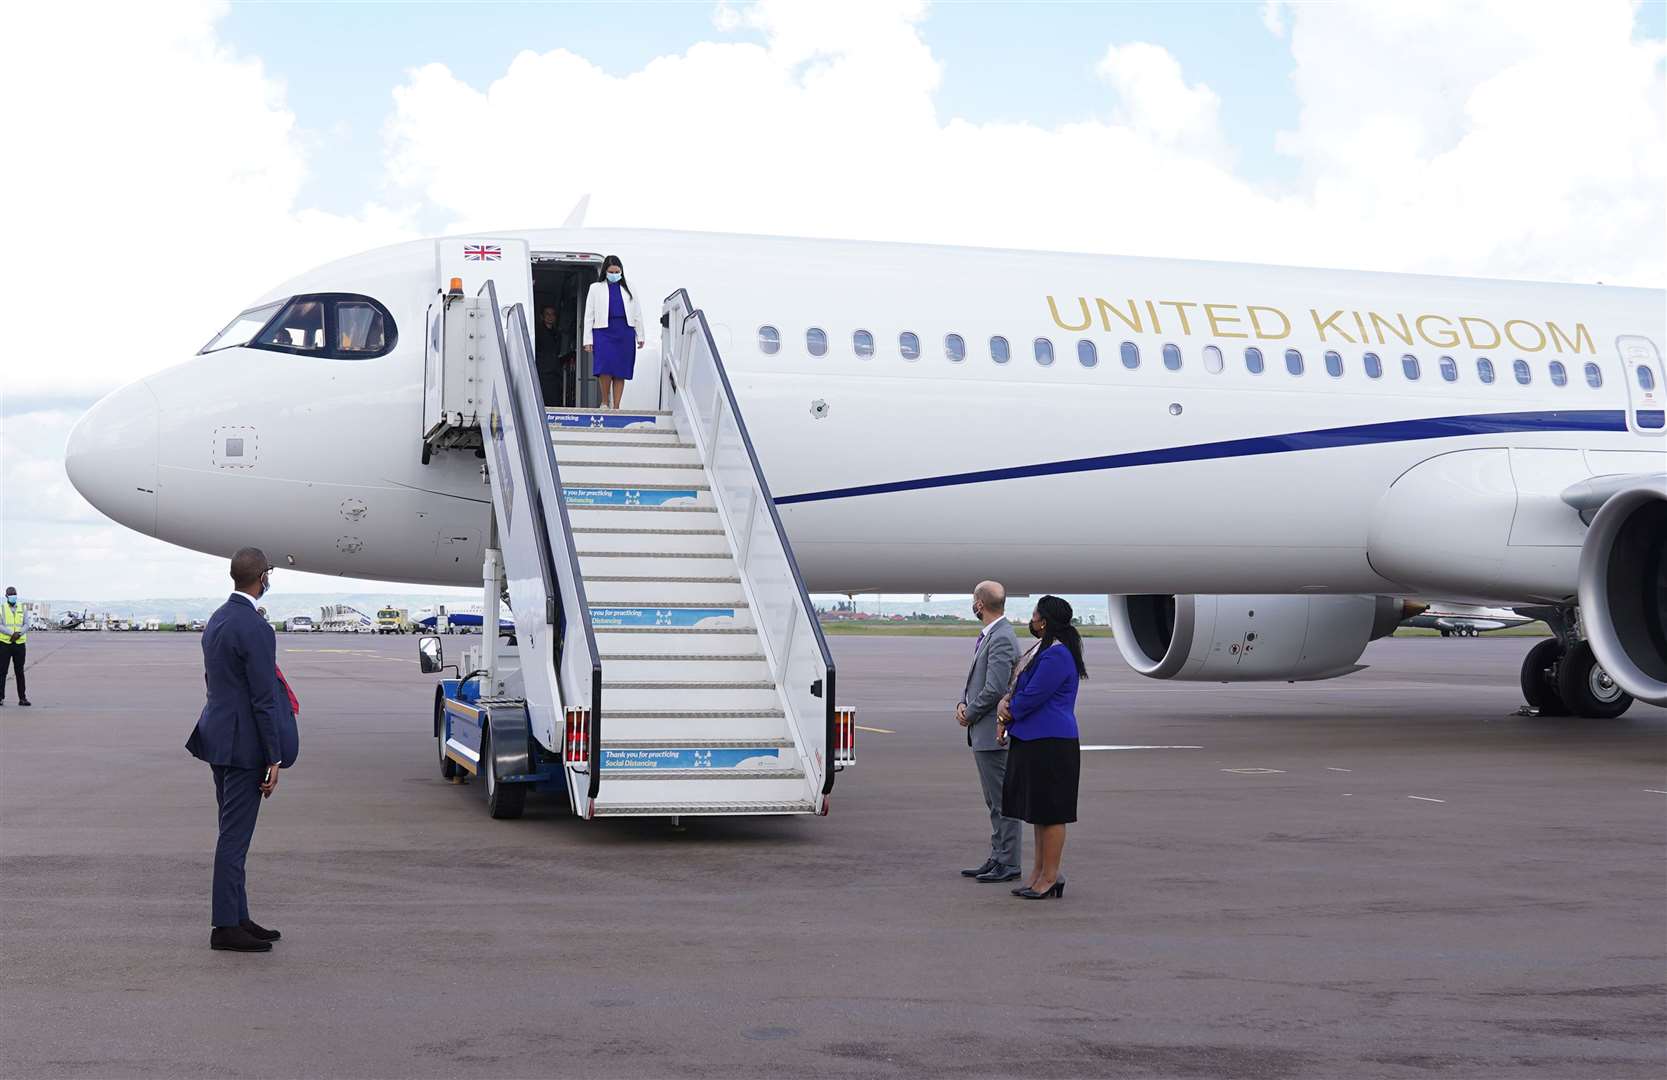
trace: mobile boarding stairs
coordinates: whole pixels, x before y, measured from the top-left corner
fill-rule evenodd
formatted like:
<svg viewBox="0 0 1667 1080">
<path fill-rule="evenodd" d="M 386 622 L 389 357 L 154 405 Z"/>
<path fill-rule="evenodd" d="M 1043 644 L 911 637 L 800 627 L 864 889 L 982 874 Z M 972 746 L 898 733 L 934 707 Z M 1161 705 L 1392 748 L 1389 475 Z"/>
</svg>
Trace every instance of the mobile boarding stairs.
<svg viewBox="0 0 1667 1080">
<path fill-rule="evenodd" d="M 468 298 L 454 280 L 430 310 L 423 461 L 438 453 L 474 450 L 491 489 L 493 521 L 484 557 L 482 642 L 437 689 L 433 723 L 442 775 L 480 779 L 492 817 L 519 817 L 528 791 L 563 792 L 578 817 L 825 814 L 837 771 L 854 762 L 854 714 L 836 706 L 836 668 L 809 599 L 705 316 L 681 289 L 663 303 L 660 411 L 641 412 L 543 408 L 522 304 L 501 310 L 493 281 Z M 439 637 L 426 637 L 418 645 L 425 673 L 444 669 Z M 496 633 L 505 595 L 515 615 L 513 640 Z"/>
</svg>

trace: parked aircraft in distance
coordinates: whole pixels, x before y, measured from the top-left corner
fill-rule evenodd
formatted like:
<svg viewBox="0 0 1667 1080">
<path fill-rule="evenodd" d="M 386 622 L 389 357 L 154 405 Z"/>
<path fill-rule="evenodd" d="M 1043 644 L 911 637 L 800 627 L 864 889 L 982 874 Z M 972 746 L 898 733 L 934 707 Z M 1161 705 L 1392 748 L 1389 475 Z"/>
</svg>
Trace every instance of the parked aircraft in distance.
<svg viewBox="0 0 1667 1080">
<path fill-rule="evenodd" d="M 662 297 L 684 289 L 705 315 L 805 585 L 820 592 L 949 591 L 995 576 L 1016 592 L 1106 592 L 1119 649 L 1138 672 L 1157 679 L 1312 680 L 1353 672 L 1367 643 L 1401 622 L 1404 596 L 1435 595 L 1546 619 L 1556 636 L 1533 647 L 1521 671 L 1527 700 L 1544 711 L 1614 716 L 1636 698 L 1667 704 L 1667 545 L 1661 291 L 1089 255 L 623 229 L 508 231 L 406 243 L 331 262 L 258 296 L 190 359 L 114 391 L 85 414 L 68 442 L 67 471 L 81 494 L 117 522 L 182 546 L 222 554 L 254 539 L 284 567 L 432 585 L 478 584 L 494 512 L 475 450 L 424 445 L 441 304 L 493 281 L 504 311 L 559 304 L 561 326 L 573 326 L 604 254 L 620 254 L 649 321 Z M 651 410 L 669 401 L 659 355 L 686 325 L 650 331 L 623 409 Z"/>
</svg>

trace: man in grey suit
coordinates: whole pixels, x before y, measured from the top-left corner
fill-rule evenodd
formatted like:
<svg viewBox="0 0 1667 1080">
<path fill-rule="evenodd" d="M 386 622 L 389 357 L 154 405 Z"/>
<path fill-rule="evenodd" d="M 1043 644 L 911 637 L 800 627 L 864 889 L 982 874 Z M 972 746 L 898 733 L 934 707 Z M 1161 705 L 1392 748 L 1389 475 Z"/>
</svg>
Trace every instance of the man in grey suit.
<svg viewBox="0 0 1667 1080">
<path fill-rule="evenodd" d="M 990 854 L 980 867 L 961 870 L 962 875 L 985 883 L 1014 881 L 1021 875 L 1021 821 L 1001 815 L 1003 789 L 1008 749 L 997 737 L 996 706 L 1007 693 L 1018 654 L 1017 638 L 1005 615 L 1005 588 L 995 581 L 983 581 L 973 593 L 973 611 L 983 624 L 961 699 L 956 708 L 956 721 L 966 729 L 968 746 L 972 748 L 991 825 Z"/>
</svg>

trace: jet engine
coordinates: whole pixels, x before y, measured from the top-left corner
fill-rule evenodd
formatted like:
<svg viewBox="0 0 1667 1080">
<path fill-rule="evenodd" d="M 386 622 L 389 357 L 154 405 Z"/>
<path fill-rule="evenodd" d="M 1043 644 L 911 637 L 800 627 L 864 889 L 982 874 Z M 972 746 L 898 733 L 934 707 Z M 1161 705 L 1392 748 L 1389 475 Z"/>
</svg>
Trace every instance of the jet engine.
<svg viewBox="0 0 1667 1080">
<path fill-rule="evenodd" d="M 1151 678 L 1190 681 L 1306 681 L 1332 678 L 1361 669 L 1357 661 L 1368 642 L 1390 634 L 1400 622 L 1423 608 L 1388 596 L 1332 595 L 1145 595 L 1110 596 L 1109 613 L 1116 641 L 1124 658 L 1136 671 Z"/>
<path fill-rule="evenodd" d="M 1658 477 L 1641 477 L 1609 496 L 1595 512 L 1581 550 L 1578 584 L 1578 598 L 1586 639 L 1599 664 L 1622 689 L 1637 698 L 1657 705 L 1667 705 L 1667 485 Z"/>
</svg>

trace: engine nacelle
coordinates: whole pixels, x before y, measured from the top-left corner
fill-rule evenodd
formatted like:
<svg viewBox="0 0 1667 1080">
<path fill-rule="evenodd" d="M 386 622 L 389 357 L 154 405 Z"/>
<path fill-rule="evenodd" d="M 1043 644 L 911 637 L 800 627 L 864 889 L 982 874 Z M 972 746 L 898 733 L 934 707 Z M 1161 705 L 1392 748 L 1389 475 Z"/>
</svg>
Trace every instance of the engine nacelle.
<svg viewBox="0 0 1667 1080">
<path fill-rule="evenodd" d="M 1586 636 L 1599 663 L 1621 687 L 1636 698 L 1657 705 L 1667 705 L 1667 489 L 1660 478 L 1648 478 L 1610 496 L 1597 511 L 1581 549 L 1578 596 Z"/>
<path fill-rule="evenodd" d="M 1191 681 L 1303 681 L 1333 678 L 1361 669 L 1357 661 L 1368 642 L 1391 633 L 1401 621 L 1422 608 L 1386 596 L 1304 595 L 1152 595 L 1110 596 L 1109 613 L 1116 642 L 1126 661 L 1139 673 L 1152 678 Z"/>
</svg>

